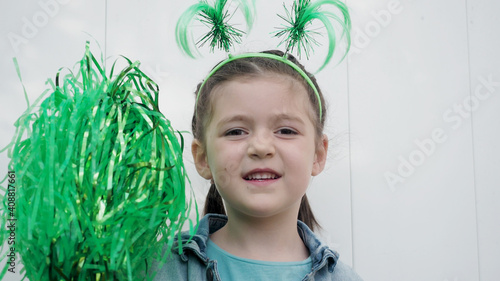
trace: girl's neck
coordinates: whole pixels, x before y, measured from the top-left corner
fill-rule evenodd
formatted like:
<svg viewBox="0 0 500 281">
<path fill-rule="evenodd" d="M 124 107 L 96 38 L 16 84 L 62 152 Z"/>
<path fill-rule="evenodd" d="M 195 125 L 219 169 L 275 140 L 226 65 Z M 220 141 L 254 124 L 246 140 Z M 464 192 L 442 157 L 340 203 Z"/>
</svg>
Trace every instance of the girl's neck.
<svg viewBox="0 0 500 281">
<path fill-rule="evenodd" d="M 298 233 L 297 226 L 297 218 L 296 213 L 293 217 L 288 214 L 266 218 L 251 218 L 229 213 L 229 219 L 227 224 L 216 232 L 211 235 L 210 239 L 225 251 L 236 256 L 249 259 L 268 261 L 288 262 L 305 260 L 309 255 L 308 250 Z"/>
</svg>

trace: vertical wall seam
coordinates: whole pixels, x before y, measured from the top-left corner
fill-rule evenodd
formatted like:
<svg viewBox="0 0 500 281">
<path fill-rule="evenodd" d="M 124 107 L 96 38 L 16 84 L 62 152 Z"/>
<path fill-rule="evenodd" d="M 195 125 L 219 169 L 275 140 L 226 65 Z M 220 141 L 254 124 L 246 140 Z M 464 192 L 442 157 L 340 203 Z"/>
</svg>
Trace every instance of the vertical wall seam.
<svg viewBox="0 0 500 281">
<path fill-rule="evenodd" d="M 474 200 L 475 219 L 476 235 L 476 246 L 477 264 L 477 268 L 478 280 L 481 280 L 480 265 L 479 231 L 478 218 L 478 207 L 477 196 L 476 173 L 476 163 L 475 142 L 473 110 L 470 113 L 471 124 L 470 122 L 471 133 L 472 155 L 472 163 Z M 469 85 L 469 97 L 472 98 L 473 94 L 473 87 L 471 63 L 470 44 L 470 40 L 469 31 L 470 33 L 469 25 L 469 21 L 468 0 L 465 0 L 465 13 L 466 29 L 467 51 L 467 57 Z"/>
<path fill-rule="evenodd" d="M 349 75 L 349 67 L 348 62 L 346 67 L 347 77 L 347 108 L 348 114 L 347 118 L 348 126 L 348 137 L 349 171 L 349 180 L 350 200 L 351 230 L 351 253 L 352 253 L 351 257 L 352 267 L 355 268 L 355 248 L 354 243 L 355 245 L 354 234 L 354 215 L 353 198 L 352 175 L 352 163 L 351 140 L 351 125 L 350 118 L 351 120 L 350 111 L 350 93 L 349 80 L 350 82 Z"/>
<path fill-rule="evenodd" d="M 353 198 L 352 175 L 352 168 L 351 135 L 351 124 L 350 119 L 351 121 L 350 100 L 350 87 L 349 64 L 349 58 L 350 57 L 346 56 L 346 67 L 347 101 L 347 113 L 348 141 L 348 145 L 349 177 L 349 185 L 350 207 L 350 214 L 351 218 L 350 222 L 351 230 L 350 229 L 351 235 L 351 260 L 352 268 L 355 269 L 355 255 L 354 224 L 354 217 Z M 347 5 L 348 0 L 344 1 Z"/>
<path fill-rule="evenodd" d="M 107 46 L 108 48 L 107 41 L 108 23 L 108 0 L 105 0 L 104 5 L 105 14 L 104 25 L 104 69 L 106 69 L 107 53 Z"/>
</svg>

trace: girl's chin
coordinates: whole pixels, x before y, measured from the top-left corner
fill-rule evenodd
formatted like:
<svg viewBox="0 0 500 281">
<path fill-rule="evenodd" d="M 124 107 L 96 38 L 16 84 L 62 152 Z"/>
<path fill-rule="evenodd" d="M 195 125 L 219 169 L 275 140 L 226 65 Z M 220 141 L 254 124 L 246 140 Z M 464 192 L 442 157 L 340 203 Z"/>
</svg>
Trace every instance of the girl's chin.
<svg viewBox="0 0 500 281">
<path fill-rule="evenodd" d="M 296 217 L 297 211 L 294 211 L 293 208 L 279 208 L 278 202 L 262 202 L 262 201 L 257 204 L 247 204 L 242 208 L 237 211 L 240 215 L 238 216 L 246 217 L 249 219 L 271 219 L 279 217 L 287 216 L 287 212 L 293 212 L 293 216 Z"/>
</svg>

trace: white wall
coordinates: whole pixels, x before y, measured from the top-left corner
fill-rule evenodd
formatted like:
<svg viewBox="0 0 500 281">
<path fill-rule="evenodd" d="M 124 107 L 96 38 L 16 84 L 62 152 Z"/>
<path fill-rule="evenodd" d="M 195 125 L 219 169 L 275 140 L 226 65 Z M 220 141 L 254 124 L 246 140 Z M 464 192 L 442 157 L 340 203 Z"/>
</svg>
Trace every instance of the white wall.
<svg viewBox="0 0 500 281">
<path fill-rule="evenodd" d="M 310 199 L 324 230 L 321 234 L 340 254 L 343 261 L 352 265 L 368 281 L 475 281 L 495 281 L 500 279 L 500 145 L 500 83 L 500 17 L 500 2 L 492 0 L 442 1 L 383 0 L 365 1 L 348 0 L 354 25 L 352 49 L 348 59 L 336 66 L 332 64 L 316 76 L 329 102 L 330 114 L 327 131 L 331 139 L 330 159 L 326 171 L 313 180 L 309 193 Z M 45 88 L 46 78 L 53 78 L 60 66 L 71 67 L 83 56 L 85 41 L 90 40 L 94 53 L 99 53 L 98 41 L 110 64 L 119 54 L 141 62 L 143 69 L 159 83 L 161 89 L 160 108 L 177 130 L 188 130 L 194 101 L 192 92 L 214 63 L 225 57 L 219 52 L 197 61 L 182 56 L 174 41 L 174 27 L 179 14 L 196 1 L 43 0 L 37 1 L 18 0 L 1 2 L 0 55 L 0 147 L 7 145 L 15 130 L 13 123 L 26 107 L 23 91 L 11 58 L 17 57 L 29 98 L 32 102 Z M 278 41 L 267 34 L 281 23 L 274 14 L 282 12 L 282 1 L 259 1 L 257 2 L 258 20 L 253 31 L 236 52 L 275 48 Z M 209 185 L 194 172 L 190 152 L 186 151 L 186 163 L 197 198 L 201 203 Z M 320 48 L 306 65 L 312 71 L 319 67 L 325 52 Z M 6 174 L 8 158 L 4 152 L 0 156 L 0 175 Z M 20 280 L 19 275 L 8 274 L 5 280 Z"/>
</svg>

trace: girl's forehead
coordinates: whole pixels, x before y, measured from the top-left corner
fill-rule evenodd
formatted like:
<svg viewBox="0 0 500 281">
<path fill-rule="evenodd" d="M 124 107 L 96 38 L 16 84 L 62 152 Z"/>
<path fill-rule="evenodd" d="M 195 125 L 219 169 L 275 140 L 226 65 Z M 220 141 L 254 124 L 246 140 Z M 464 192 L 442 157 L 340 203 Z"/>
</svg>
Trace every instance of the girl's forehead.
<svg viewBox="0 0 500 281">
<path fill-rule="evenodd" d="M 306 114 L 312 121 L 313 111 L 305 86 L 301 83 L 293 78 L 285 75 L 273 74 L 268 75 L 263 75 L 247 77 L 240 77 L 223 83 L 213 90 L 212 95 L 212 116 L 216 118 L 234 114 L 266 115 L 268 113 L 272 113 L 276 115 L 291 114 L 295 115 L 300 114 Z"/>
<path fill-rule="evenodd" d="M 301 98 L 307 98 L 307 92 L 304 85 L 292 77 L 286 75 L 271 73 L 263 73 L 263 74 L 243 76 L 234 78 L 221 83 L 213 89 L 212 96 L 216 101 L 221 95 L 228 94 L 245 94 L 250 95 L 254 92 L 269 90 L 269 94 L 277 93 L 289 95 L 291 97 L 296 95 Z"/>
</svg>

